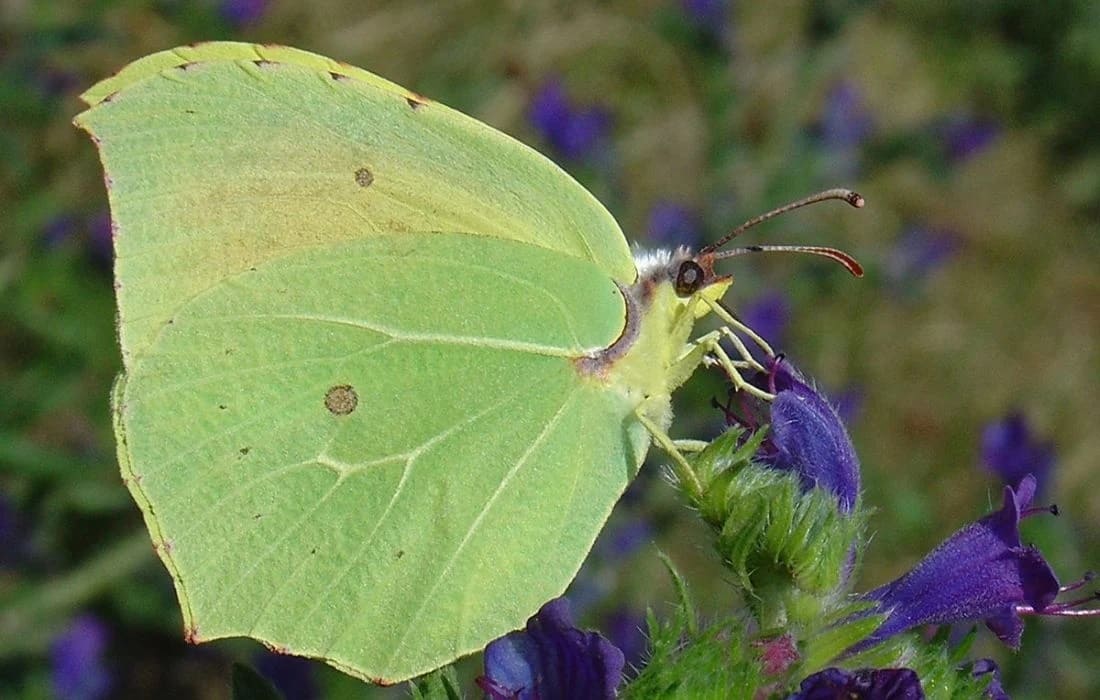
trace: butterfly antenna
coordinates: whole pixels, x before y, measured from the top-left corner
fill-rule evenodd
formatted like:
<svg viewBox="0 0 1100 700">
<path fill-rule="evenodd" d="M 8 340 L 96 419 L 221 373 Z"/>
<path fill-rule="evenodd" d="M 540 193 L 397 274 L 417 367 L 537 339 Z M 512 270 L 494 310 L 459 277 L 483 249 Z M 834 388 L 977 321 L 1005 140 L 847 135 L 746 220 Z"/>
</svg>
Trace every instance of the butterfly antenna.
<svg viewBox="0 0 1100 700">
<path fill-rule="evenodd" d="M 800 200 L 792 202 L 750 219 L 739 226 L 717 242 L 704 247 L 698 252 L 702 254 L 711 253 L 751 228 L 772 218 L 796 209 L 823 201 L 837 199 L 845 201 L 855 208 L 862 208 L 865 203 L 864 198 L 854 191 L 842 188 L 836 188 L 817 193 Z M 720 257 L 730 257 L 724 255 Z"/>
<path fill-rule="evenodd" d="M 862 277 L 864 269 L 852 256 L 835 248 L 816 246 L 794 245 L 756 245 L 733 248 L 720 252 L 716 251 L 730 241 L 756 225 L 787 212 L 812 204 L 828 200 L 839 199 L 856 208 L 862 208 L 865 203 L 864 197 L 853 191 L 841 187 L 820 192 L 787 204 L 748 220 L 715 243 L 702 248 L 698 254 L 712 254 L 716 260 L 757 252 L 789 252 L 814 254 L 834 260 L 846 268 L 853 276 Z"/>
<path fill-rule="evenodd" d="M 723 259 L 752 253 L 769 252 L 783 252 L 806 253 L 821 256 L 836 261 L 848 270 L 854 277 L 862 277 L 864 272 L 862 266 L 850 255 L 840 250 L 829 247 L 797 245 L 753 245 L 733 248 L 713 254 L 715 260 Z"/>
</svg>

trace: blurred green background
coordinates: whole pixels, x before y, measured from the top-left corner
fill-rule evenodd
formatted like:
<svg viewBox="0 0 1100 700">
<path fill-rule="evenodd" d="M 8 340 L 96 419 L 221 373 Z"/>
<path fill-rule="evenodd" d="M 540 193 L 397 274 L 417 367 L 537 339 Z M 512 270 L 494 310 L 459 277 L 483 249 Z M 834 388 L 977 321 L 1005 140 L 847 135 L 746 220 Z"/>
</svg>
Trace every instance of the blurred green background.
<svg viewBox="0 0 1100 700">
<path fill-rule="evenodd" d="M 288 662 L 245 640 L 187 647 L 168 576 L 156 559 L 116 468 L 107 397 L 119 360 L 114 334 L 109 221 L 101 173 L 92 143 L 71 125 L 82 90 L 142 55 L 184 43 L 227 38 L 294 45 L 361 66 L 492 124 L 551 155 L 605 201 L 631 239 L 647 246 L 712 240 L 750 216 L 825 186 L 852 186 L 869 200 L 862 212 L 831 202 L 753 230 L 746 241 L 835 244 L 858 256 L 869 272 L 858 282 L 822 260 L 765 255 L 729 263 L 738 281 L 727 299 L 843 405 L 864 467 L 865 502 L 876 509 L 859 589 L 874 587 L 902 573 L 951 532 L 999 504 L 1000 480 L 983 465 L 982 435 L 1016 412 L 1032 435 L 1030 460 L 1051 462 L 1045 499 L 1060 504 L 1062 517 L 1028 520 L 1023 537 L 1041 546 L 1064 583 L 1100 563 L 1100 497 L 1096 493 L 1100 443 L 1095 402 L 1100 394 L 1100 132 L 1095 123 L 1100 92 L 1100 5 L 1089 0 L 928 2 L 645 0 L 626 2 L 140 0 L 0 1 L 0 697 L 227 697 L 230 660 L 246 660 L 281 682 L 289 697 L 370 697 L 374 692 L 318 664 Z M 665 612 L 672 594 L 654 552 L 659 545 L 685 570 L 709 616 L 737 605 L 702 531 L 660 477 L 655 462 L 626 496 L 571 593 L 582 620 L 627 644 L 646 604 Z M 1013 698 L 1084 698 L 1100 696 L 1100 624 L 1039 617 L 1028 621 L 1021 652 L 1011 654 L 983 632 L 974 654 L 998 658 Z M 709 399 L 726 395 L 718 378 L 703 376 L 679 395 L 675 437 L 711 437 L 721 425 Z"/>
</svg>

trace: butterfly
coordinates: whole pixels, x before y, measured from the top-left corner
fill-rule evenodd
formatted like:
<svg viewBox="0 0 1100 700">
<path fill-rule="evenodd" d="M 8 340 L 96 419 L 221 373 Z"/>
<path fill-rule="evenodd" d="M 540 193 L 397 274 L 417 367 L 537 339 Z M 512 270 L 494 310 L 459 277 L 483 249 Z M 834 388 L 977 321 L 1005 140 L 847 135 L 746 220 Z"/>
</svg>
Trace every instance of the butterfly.
<svg viewBox="0 0 1100 700">
<path fill-rule="evenodd" d="M 99 147 L 111 209 L 122 369 L 111 396 L 119 458 L 125 482 L 143 514 L 157 552 L 173 578 L 190 642 L 248 635 L 281 652 L 317 658 L 360 678 L 390 684 L 430 671 L 517 627 L 572 580 L 615 503 L 655 442 L 667 451 L 690 493 L 690 469 L 669 431 L 671 393 L 705 362 L 721 365 L 736 382 L 752 355 L 726 352 L 720 342 L 744 327 L 718 302 L 732 281 L 713 268 L 718 259 L 776 246 L 633 254 L 615 220 L 595 198 L 547 158 L 489 126 L 356 67 L 289 47 L 216 42 L 178 48 L 142 58 L 83 94 L 89 108 L 74 120 Z M 724 322 L 719 330 L 691 338 L 697 319 L 713 312 Z M 830 248 L 800 247 L 839 260 L 856 273 L 856 262 Z M 813 199 L 840 198 L 863 205 L 855 193 L 833 190 Z"/>
</svg>

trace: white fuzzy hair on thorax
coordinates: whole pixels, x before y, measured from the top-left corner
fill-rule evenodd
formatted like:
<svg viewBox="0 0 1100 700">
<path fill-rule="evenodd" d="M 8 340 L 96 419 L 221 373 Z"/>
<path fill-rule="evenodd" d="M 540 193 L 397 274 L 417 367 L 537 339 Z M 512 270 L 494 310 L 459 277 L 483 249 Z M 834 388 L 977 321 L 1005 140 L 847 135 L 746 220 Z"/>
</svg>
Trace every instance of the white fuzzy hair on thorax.
<svg viewBox="0 0 1100 700">
<path fill-rule="evenodd" d="M 684 260 L 693 257 L 693 253 L 691 249 L 685 246 L 679 246 L 675 250 L 661 249 L 647 250 L 635 244 L 633 252 L 634 261 L 638 272 L 639 279 L 649 278 L 662 274 L 669 274 L 670 269 Z"/>
</svg>

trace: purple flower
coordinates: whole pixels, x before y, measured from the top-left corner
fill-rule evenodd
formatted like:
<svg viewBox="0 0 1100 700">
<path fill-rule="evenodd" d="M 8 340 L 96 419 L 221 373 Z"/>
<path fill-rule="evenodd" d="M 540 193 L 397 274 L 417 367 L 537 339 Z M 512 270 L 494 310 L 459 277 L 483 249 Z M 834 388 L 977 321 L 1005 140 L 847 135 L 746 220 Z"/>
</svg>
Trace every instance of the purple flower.
<svg viewBox="0 0 1100 700">
<path fill-rule="evenodd" d="M 796 473 L 807 490 L 819 486 L 836 496 L 841 513 L 850 513 L 859 497 L 861 478 L 858 459 L 846 429 L 833 405 L 788 362 L 781 356 L 768 359 L 769 375 L 754 380 L 776 397 L 768 406 L 767 420 L 772 428 L 757 454 L 757 459 L 775 468 Z M 727 411 L 729 418 L 753 430 L 757 427 L 755 420 L 741 420 Z"/>
<path fill-rule="evenodd" d="M 567 601 L 562 597 L 546 603 L 537 614 L 528 620 L 525 631 L 513 632 L 490 643 L 484 653 L 485 675 L 476 680 L 490 700 L 550 700 L 554 698 L 614 698 L 622 677 L 624 657 L 622 652 L 598 633 L 582 631 L 574 627 Z"/>
<path fill-rule="evenodd" d="M 664 201 L 656 203 L 650 212 L 647 228 L 647 233 L 650 241 L 662 247 L 673 248 L 680 246 L 696 247 L 701 239 L 700 223 L 694 212 L 682 205 L 672 202 Z"/>
<path fill-rule="evenodd" d="M 1033 474 L 1037 483 L 1036 494 L 1043 494 L 1055 460 L 1055 456 L 1051 443 L 1037 440 L 1024 416 L 1018 412 L 1013 412 L 1001 419 L 990 423 L 983 430 L 981 440 L 981 458 L 985 467 L 1000 478 L 1008 486 L 1017 487 L 1028 474 Z"/>
<path fill-rule="evenodd" d="M 106 625 L 93 615 L 83 615 L 73 619 L 68 626 L 53 642 L 50 649 L 53 688 L 56 696 L 68 700 L 95 700 L 108 696 L 111 686 L 111 679 L 103 659 L 108 639 L 108 631 Z"/>
<path fill-rule="evenodd" d="M 885 275 L 895 289 L 902 290 L 920 282 L 932 272 L 952 259 L 961 247 L 961 242 L 957 234 L 949 231 L 915 225 L 906 227 L 892 248 L 885 262 Z"/>
<path fill-rule="evenodd" d="M 222 0 L 219 7 L 219 13 L 226 22 L 236 27 L 241 28 L 258 22 L 267 10 L 268 0 Z"/>
<path fill-rule="evenodd" d="M 828 668 L 806 678 L 801 682 L 799 692 L 790 696 L 787 700 L 922 700 L 925 696 L 919 677 L 913 670 L 905 668 L 889 669 L 864 669 L 849 671 L 837 668 Z"/>
<path fill-rule="evenodd" d="M 751 328 L 773 347 L 780 347 L 784 345 L 787 330 L 790 322 L 791 312 L 791 305 L 786 295 L 781 292 L 772 290 L 765 292 L 757 296 L 739 309 L 742 322 Z"/>
<path fill-rule="evenodd" d="M 949 118 L 937 129 L 942 140 L 944 150 L 948 158 L 956 163 L 965 161 L 984 150 L 994 143 L 1000 135 L 1000 127 L 991 120 L 964 115 L 957 115 Z"/>
<path fill-rule="evenodd" d="M 315 662 L 305 658 L 270 652 L 264 652 L 255 659 L 255 668 L 274 685 L 286 700 L 311 700 L 320 697 L 314 673 Z"/>
<path fill-rule="evenodd" d="M 1019 522 L 1022 517 L 1047 509 L 1028 510 L 1035 492 L 1035 480 L 1027 476 L 1017 488 L 1005 487 L 1003 508 L 956 532 L 939 546 L 912 570 L 896 580 L 866 594 L 864 598 L 879 603 L 871 612 L 885 614 L 887 618 L 873 634 L 857 646 L 857 650 L 918 626 L 982 620 L 1007 645 L 1017 649 L 1022 632 L 1021 613 L 1042 612 L 1052 604 L 1060 591 L 1057 578 L 1038 550 L 1020 545 Z"/>
<path fill-rule="evenodd" d="M 606 111 L 598 107 L 579 109 L 572 104 L 565 92 L 560 80 L 556 78 L 546 81 L 533 98 L 529 113 L 530 122 L 542 136 L 560 155 L 569 160 L 580 161 L 594 154 L 606 139 L 610 125 L 610 117 Z"/>
</svg>

